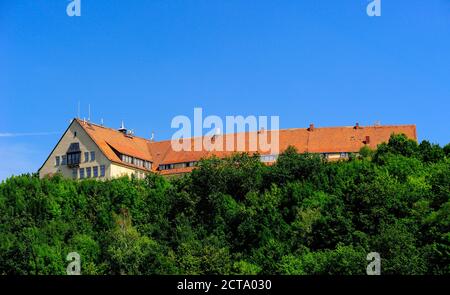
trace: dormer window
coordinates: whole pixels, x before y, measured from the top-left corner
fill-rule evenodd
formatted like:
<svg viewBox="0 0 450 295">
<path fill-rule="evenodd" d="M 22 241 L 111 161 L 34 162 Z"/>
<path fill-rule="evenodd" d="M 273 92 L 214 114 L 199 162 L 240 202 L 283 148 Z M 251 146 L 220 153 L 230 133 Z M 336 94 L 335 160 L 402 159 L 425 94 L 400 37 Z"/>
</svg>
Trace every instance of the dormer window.
<svg viewBox="0 0 450 295">
<path fill-rule="evenodd" d="M 122 155 L 122 161 L 126 163 L 133 164 L 133 158 L 129 156 L 126 155 Z"/>
<path fill-rule="evenodd" d="M 144 160 L 134 157 L 123 154 L 120 155 L 122 161 L 136 166 L 145 168 L 149 170 L 151 170 L 152 166 L 152 163 L 149 161 Z"/>
</svg>

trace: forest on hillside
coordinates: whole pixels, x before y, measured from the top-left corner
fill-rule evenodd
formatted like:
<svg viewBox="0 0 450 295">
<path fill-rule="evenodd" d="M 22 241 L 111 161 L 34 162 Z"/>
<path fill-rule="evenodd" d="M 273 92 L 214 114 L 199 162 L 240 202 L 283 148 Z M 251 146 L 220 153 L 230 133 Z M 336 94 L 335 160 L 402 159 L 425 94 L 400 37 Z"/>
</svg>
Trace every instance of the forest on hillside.
<svg viewBox="0 0 450 295">
<path fill-rule="evenodd" d="M 0 274 L 66 274 L 66 257 L 71 251 L 81 254 L 81 274 L 319 274 L 366 274 L 367 254 L 371 252 L 381 253 L 381 274 L 450 274 L 450 145 L 443 147 L 424 141 L 419 144 L 401 135 L 393 135 L 388 143 L 380 144 L 375 152 L 365 147 L 347 161 L 327 162 L 317 155 L 301 154 L 291 147 L 280 155 L 275 165 L 267 166 L 261 163 L 258 155 L 238 154 L 225 159 L 212 158 L 202 160 L 191 174 L 167 179 L 153 173 L 144 180 L 124 178 L 103 181 L 91 180 L 76 181 L 56 176 L 40 180 L 36 175 L 24 175 L 11 177 L 0 184 Z"/>
</svg>

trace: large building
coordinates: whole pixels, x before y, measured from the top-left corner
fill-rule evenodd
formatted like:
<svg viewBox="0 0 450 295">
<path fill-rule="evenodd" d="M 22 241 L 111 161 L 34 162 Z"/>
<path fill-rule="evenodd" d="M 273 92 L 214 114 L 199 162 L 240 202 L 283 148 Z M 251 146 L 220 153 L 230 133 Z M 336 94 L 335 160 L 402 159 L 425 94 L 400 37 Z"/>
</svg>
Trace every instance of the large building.
<svg viewBox="0 0 450 295">
<path fill-rule="evenodd" d="M 268 132 L 270 137 L 274 131 L 265 131 L 249 132 L 234 134 L 214 135 L 209 138 L 203 137 L 202 140 L 211 141 L 221 139 L 225 142 L 230 142 L 242 135 L 245 143 L 244 148 L 229 151 L 209 150 L 176 151 L 173 147 L 171 140 L 157 142 L 153 140 L 136 136 L 122 127 L 118 129 L 113 129 L 79 119 L 74 119 L 62 136 L 40 169 L 39 174 L 41 178 L 59 173 L 66 177 L 77 179 L 90 178 L 106 179 L 128 175 L 143 178 L 147 174 L 152 172 L 164 175 L 173 175 L 185 173 L 192 171 L 200 159 L 212 156 L 223 157 L 236 152 L 260 153 L 261 161 L 270 164 L 277 160 L 278 153 L 265 152 L 251 147 L 249 140 L 254 133 Z M 346 159 L 350 153 L 357 153 L 364 145 L 374 149 L 382 142 L 387 142 L 392 134 L 404 134 L 409 138 L 417 140 L 416 129 L 415 125 L 376 126 L 358 126 L 318 128 L 311 124 L 308 128 L 283 129 L 277 132 L 279 152 L 283 151 L 289 146 L 294 146 L 300 152 L 318 153 L 330 160 Z"/>
</svg>

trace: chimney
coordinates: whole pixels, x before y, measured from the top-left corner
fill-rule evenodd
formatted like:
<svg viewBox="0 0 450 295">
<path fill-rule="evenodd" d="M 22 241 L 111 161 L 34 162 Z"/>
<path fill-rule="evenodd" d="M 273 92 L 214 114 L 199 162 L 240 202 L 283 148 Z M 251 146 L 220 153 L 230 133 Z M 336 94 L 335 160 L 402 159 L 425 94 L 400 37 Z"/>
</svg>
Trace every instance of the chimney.
<svg viewBox="0 0 450 295">
<path fill-rule="evenodd" d="M 212 142 L 214 143 L 217 136 L 220 136 L 221 132 L 220 134 L 220 128 L 216 128 L 215 131 L 214 135 L 212 136 L 211 141 Z"/>
<path fill-rule="evenodd" d="M 365 138 L 365 142 L 363 143 L 367 144 L 370 144 L 370 136 L 366 136 Z"/>
<path fill-rule="evenodd" d="M 314 131 L 314 124 L 310 124 L 308 130 L 309 131 Z"/>
<path fill-rule="evenodd" d="M 124 124 L 123 120 L 121 123 L 121 126 L 118 130 L 118 131 L 123 133 L 123 134 L 127 135 L 127 130 L 124 125 Z"/>
<path fill-rule="evenodd" d="M 359 129 L 360 127 L 358 122 L 357 121 L 354 127 L 354 129 Z"/>
</svg>

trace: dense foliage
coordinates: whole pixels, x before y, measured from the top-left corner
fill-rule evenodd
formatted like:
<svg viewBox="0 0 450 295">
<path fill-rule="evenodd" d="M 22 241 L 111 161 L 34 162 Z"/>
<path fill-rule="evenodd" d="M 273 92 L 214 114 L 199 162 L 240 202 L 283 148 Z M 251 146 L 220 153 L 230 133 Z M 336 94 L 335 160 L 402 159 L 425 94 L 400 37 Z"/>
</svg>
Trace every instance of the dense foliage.
<svg viewBox="0 0 450 295">
<path fill-rule="evenodd" d="M 168 179 L 153 174 L 142 180 L 123 178 L 106 181 L 87 180 L 73 181 L 58 176 L 40 180 L 36 175 L 24 175 L 10 178 L 0 184 L 0 274 L 65 274 L 67 253 L 75 251 L 81 254 L 82 274 L 365 274 L 367 265 L 366 254 L 379 251 L 382 259 L 382 274 L 450 274 L 450 145 L 443 148 L 425 141 L 419 144 L 397 134 L 374 152 L 364 147 L 358 155 L 352 155 L 349 161 L 325 162 L 319 155 L 299 154 L 292 147 L 284 152 L 273 166 L 262 165 L 258 157 L 241 154 L 225 159 L 212 158 L 201 161 L 200 166 L 189 175 Z"/>
</svg>

